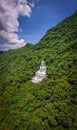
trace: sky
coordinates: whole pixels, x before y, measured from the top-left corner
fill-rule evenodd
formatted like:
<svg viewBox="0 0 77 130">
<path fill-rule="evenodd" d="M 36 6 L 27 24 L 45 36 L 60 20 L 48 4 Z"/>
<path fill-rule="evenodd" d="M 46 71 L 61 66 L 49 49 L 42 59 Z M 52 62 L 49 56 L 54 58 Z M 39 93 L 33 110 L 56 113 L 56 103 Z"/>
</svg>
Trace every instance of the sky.
<svg viewBox="0 0 77 130">
<path fill-rule="evenodd" d="M 49 28 L 51 28 L 56 25 L 67 17 L 74 13 L 77 8 L 77 0 L 0 0 L 0 51 L 5 51 L 11 49 L 16 49 L 21 47 L 25 45 L 27 44 L 25 43 L 31 43 L 35 44 L 39 42 L 39 41 L 43 36 Z"/>
</svg>

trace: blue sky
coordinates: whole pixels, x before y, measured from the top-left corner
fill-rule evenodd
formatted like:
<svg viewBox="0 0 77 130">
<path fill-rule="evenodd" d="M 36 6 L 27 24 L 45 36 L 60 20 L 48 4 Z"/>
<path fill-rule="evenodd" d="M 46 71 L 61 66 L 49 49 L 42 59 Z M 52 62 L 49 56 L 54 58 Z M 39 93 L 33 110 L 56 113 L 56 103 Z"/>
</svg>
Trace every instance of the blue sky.
<svg viewBox="0 0 77 130">
<path fill-rule="evenodd" d="M 4 50 L 3 51 L 11 49 L 15 49 L 19 48 L 23 46 L 27 43 L 31 43 L 35 44 L 39 42 L 39 41 L 43 36 L 49 28 L 51 28 L 60 22 L 67 17 L 73 14 L 77 8 L 77 0 L 0 0 L 0 50 Z"/>
<path fill-rule="evenodd" d="M 33 9 L 32 8 L 32 13 L 30 18 L 26 17 L 19 17 L 19 21 L 20 25 L 22 31 L 19 33 L 18 33 L 20 38 L 22 38 L 27 42 L 33 43 L 33 44 L 37 43 L 46 32 L 48 29 L 54 26 L 64 19 L 68 16 L 72 14 L 77 8 L 77 0 L 40 0 L 37 2 L 36 2 L 37 0 L 35 0 L 35 5 Z"/>
</svg>

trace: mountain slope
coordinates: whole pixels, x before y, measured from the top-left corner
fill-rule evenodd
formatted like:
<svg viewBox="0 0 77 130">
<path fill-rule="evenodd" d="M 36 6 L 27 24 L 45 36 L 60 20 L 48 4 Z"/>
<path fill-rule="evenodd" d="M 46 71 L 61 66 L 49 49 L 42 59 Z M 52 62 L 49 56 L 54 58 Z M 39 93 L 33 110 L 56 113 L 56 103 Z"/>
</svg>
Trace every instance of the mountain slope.
<svg viewBox="0 0 77 130">
<path fill-rule="evenodd" d="M 76 37 L 77 31 L 77 10 L 73 15 L 67 18 L 63 21 L 54 27 L 48 30 L 44 37 L 40 40 L 40 42 L 35 45 L 28 44 L 24 47 L 16 50 L 10 50 L 6 52 L 0 54 L 0 84 L 1 102 L 1 106 L 0 108 L 1 112 L 0 116 L 1 120 L 1 124 L 0 129 L 3 130 L 7 130 L 5 129 L 12 130 L 76 130 L 77 128 L 77 91 L 76 93 L 77 87 L 77 35 Z M 39 69 L 40 63 L 42 59 L 44 59 L 47 67 L 47 78 L 45 79 L 41 82 L 37 84 L 35 84 L 31 82 L 31 78 L 33 77 L 35 72 Z"/>
</svg>

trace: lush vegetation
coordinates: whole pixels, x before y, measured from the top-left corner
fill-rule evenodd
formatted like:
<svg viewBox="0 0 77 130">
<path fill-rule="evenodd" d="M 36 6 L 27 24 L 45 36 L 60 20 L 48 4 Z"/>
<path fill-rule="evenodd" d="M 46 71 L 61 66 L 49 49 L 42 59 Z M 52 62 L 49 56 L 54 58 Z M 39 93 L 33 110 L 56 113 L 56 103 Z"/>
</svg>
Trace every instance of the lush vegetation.
<svg viewBox="0 0 77 130">
<path fill-rule="evenodd" d="M 77 12 L 74 13 L 74 14 L 66 19 L 56 26 L 49 30 L 47 32 L 43 38 L 36 45 L 28 44 L 24 47 L 16 50 L 10 50 L 6 52 L 1 52 L 0 57 L 0 92 L 1 96 L 0 101 L 1 106 L 0 107 L 0 117 L 1 121 L 0 126 L 0 130 L 77 130 Z M 47 67 L 47 78 L 45 79 L 41 82 L 36 84 L 31 82 L 31 78 L 33 77 L 35 72 L 39 69 L 40 63 L 42 59 L 44 59 Z"/>
</svg>

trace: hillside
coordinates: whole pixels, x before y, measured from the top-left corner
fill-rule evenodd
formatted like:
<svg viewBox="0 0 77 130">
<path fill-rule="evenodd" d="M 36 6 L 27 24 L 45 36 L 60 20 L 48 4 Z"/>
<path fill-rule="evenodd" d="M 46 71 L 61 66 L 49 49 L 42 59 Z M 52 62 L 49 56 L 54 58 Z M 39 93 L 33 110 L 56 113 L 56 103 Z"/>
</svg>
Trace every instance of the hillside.
<svg viewBox="0 0 77 130">
<path fill-rule="evenodd" d="M 77 130 L 77 10 L 73 15 L 67 18 L 60 23 L 54 27 L 48 30 L 45 35 L 36 45 L 28 44 L 24 47 L 16 50 L 10 50 L 6 52 L 1 53 L 0 56 L 0 92 L 1 96 L 0 105 L 1 103 L 0 109 L 1 113 L 0 114 L 1 123 L 0 124 L 0 130 Z M 41 82 L 36 84 L 31 82 L 31 78 L 34 76 L 35 72 L 39 69 L 40 63 L 42 59 L 44 59 L 47 69 L 47 78 L 45 79 Z"/>
</svg>

